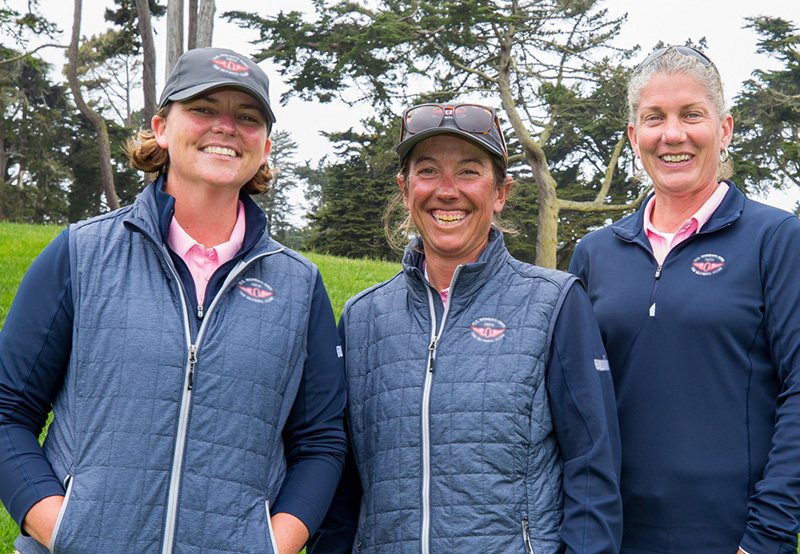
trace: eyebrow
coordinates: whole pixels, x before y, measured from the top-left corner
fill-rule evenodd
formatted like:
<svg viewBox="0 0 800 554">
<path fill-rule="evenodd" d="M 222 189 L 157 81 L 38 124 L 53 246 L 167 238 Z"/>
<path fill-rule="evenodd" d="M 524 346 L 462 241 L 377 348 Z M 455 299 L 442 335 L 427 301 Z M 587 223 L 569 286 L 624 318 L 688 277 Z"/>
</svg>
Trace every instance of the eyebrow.
<svg viewBox="0 0 800 554">
<path fill-rule="evenodd" d="M 480 158 L 467 158 L 465 159 L 461 159 L 456 163 L 462 164 L 475 163 L 481 165 L 484 163 Z M 419 156 L 413 163 L 417 163 L 429 161 L 431 162 L 438 163 L 439 160 L 431 156 Z"/>
<path fill-rule="evenodd" d="M 237 104 L 240 108 L 258 111 L 258 112 L 263 113 L 261 106 L 257 104 L 243 103 Z M 219 100 L 209 95 L 201 95 L 191 100 L 200 100 L 208 102 L 212 104 L 218 104 Z"/>
</svg>

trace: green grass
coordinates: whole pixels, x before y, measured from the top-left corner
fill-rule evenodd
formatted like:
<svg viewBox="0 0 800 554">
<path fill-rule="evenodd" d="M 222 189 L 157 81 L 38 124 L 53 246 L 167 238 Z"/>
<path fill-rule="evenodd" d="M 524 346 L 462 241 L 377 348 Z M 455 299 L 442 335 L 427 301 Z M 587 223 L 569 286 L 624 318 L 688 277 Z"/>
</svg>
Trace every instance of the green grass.
<svg viewBox="0 0 800 554">
<path fill-rule="evenodd" d="M 0 222 L 0 329 L 4 322 L 20 282 L 26 270 L 37 255 L 62 229 L 61 227 L 18 224 Z M 389 278 L 399 270 L 399 263 L 394 263 L 366 260 L 355 260 L 319 254 L 306 254 L 319 267 L 333 306 L 337 320 L 347 299 L 369 286 Z M 10 554 L 14 552 L 13 542 L 20 531 L 17 526 L 0 504 L 0 554 Z"/>
</svg>

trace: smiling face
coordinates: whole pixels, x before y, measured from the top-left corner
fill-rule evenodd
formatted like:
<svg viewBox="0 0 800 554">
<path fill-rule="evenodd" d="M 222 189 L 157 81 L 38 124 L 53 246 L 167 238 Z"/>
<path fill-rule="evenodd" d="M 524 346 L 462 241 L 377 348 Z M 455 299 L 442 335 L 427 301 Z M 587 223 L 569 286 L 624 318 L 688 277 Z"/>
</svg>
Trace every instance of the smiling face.
<svg viewBox="0 0 800 554">
<path fill-rule="evenodd" d="M 205 186 L 214 189 L 237 191 L 250 180 L 264 163 L 271 149 L 266 120 L 257 103 L 249 94 L 234 89 L 218 89 L 190 100 L 173 103 L 166 118 L 156 115 L 151 123 L 158 145 L 169 152 L 169 168 L 167 190 L 170 194 L 192 187 Z"/>
<path fill-rule="evenodd" d="M 502 210 L 511 186 L 510 182 L 496 187 L 491 156 L 487 151 L 470 141 L 446 133 L 428 138 L 415 145 L 410 155 L 408 177 L 398 176 L 398 182 L 403 193 L 404 205 L 410 212 L 413 221 L 422 237 L 427 259 L 437 258 L 461 264 L 475 262 L 486 246 L 493 216 Z"/>
<path fill-rule="evenodd" d="M 628 133 L 635 152 L 641 157 L 644 168 L 653 181 L 656 193 L 682 197 L 710 194 L 715 190 L 717 182 L 716 178 L 720 152 L 729 144 L 734 123 L 728 113 L 721 119 L 703 86 L 695 79 L 684 73 L 656 73 L 642 91 L 634 125 L 629 125 Z"/>
</svg>

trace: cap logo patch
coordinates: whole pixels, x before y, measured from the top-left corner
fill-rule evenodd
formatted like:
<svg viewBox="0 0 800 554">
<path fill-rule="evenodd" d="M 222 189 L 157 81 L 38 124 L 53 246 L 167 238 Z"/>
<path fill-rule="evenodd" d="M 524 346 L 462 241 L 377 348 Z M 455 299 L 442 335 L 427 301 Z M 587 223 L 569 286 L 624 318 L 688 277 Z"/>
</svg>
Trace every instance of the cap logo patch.
<svg viewBox="0 0 800 554">
<path fill-rule="evenodd" d="M 494 318 L 485 317 L 477 319 L 470 324 L 471 333 L 474 338 L 482 342 L 494 342 L 502 339 L 507 328 L 503 322 Z"/>
<path fill-rule="evenodd" d="M 275 291 L 266 283 L 260 280 L 253 278 L 249 278 L 241 281 L 237 284 L 237 289 L 242 296 L 248 300 L 259 303 L 267 303 L 272 301 Z"/>
<path fill-rule="evenodd" d="M 222 71 L 234 74 L 240 76 L 247 76 L 249 72 L 249 67 L 241 63 L 234 57 L 226 55 L 220 55 L 211 61 Z"/>
<path fill-rule="evenodd" d="M 721 256 L 714 254 L 705 254 L 695 258 L 691 264 L 691 268 L 692 272 L 698 275 L 705 276 L 713 275 L 722 271 L 726 262 Z"/>
</svg>

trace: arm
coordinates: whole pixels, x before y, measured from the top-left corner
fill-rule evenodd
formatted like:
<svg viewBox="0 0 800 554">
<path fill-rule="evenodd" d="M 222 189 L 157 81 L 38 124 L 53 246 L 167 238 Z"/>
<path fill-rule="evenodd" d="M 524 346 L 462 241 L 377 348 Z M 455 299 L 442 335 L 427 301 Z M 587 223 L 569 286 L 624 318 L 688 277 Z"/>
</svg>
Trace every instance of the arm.
<svg viewBox="0 0 800 554">
<path fill-rule="evenodd" d="M 47 546 L 65 490 L 52 470 L 38 442 L 39 435 L 44 427 L 53 400 L 61 387 L 71 351 L 73 307 L 69 265 L 68 232 L 64 230 L 37 258 L 28 270 L 19 288 L 0 335 L 0 475 L 0 500 L 23 531 Z"/>
<path fill-rule="evenodd" d="M 318 275 L 312 300 L 308 336 L 308 354 L 298 393 L 283 433 L 288 468 L 286 478 L 273 510 L 274 518 L 282 513 L 293 516 L 305 527 L 306 538 L 315 532 L 323 519 L 340 478 L 346 451 L 346 441 L 343 423 L 345 400 L 344 372 L 333 312 L 321 279 Z M 287 520 L 280 518 L 272 522 L 281 525 Z"/>
<path fill-rule="evenodd" d="M 619 490 L 620 442 L 613 385 L 599 330 L 588 298 L 582 287 L 577 284 L 569 290 L 556 320 L 547 371 L 546 383 L 556 436 L 564 459 L 563 485 L 565 500 L 562 536 L 568 553 L 595 553 L 616 554 L 620 549 L 622 530 L 622 504 Z"/>
<path fill-rule="evenodd" d="M 746 532 L 740 544 L 741 550 L 754 554 L 762 552 L 794 552 L 797 547 L 798 519 L 800 512 L 800 392 L 800 289 L 797 282 L 800 271 L 800 258 L 797 254 L 797 246 L 800 242 L 800 219 L 788 216 L 777 228 L 762 251 L 762 284 L 765 306 L 765 331 L 769 340 L 770 356 L 781 386 L 777 399 L 777 410 L 772 445 L 763 477 L 755 486 L 756 493 L 750 498 Z"/>
</svg>

